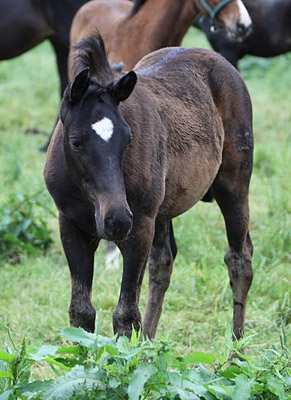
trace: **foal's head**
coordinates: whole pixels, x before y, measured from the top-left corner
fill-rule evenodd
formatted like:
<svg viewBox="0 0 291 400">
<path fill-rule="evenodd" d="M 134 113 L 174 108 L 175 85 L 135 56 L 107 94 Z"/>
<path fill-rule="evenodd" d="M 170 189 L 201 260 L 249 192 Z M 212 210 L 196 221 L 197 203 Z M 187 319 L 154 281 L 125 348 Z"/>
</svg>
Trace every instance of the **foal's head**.
<svg viewBox="0 0 291 400">
<path fill-rule="evenodd" d="M 95 213 L 97 233 L 100 238 L 117 241 L 124 240 L 132 228 L 132 214 L 127 203 L 123 177 L 122 167 L 124 152 L 131 139 L 131 132 L 130 127 L 123 117 L 119 110 L 119 103 L 127 99 L 134 88 L 136 81 L 136 74 L 132 71 L 115 79 L 107 59 L 101 35 L 97 34 L 83 41 L 75 47 L 75 76 L 73 81 L 66 89 L 62 103 L 60 115 L 64 131 L 64 150 L 69 172 L 72 178 L 95 208 Z"/>
<path fill-rule="evenodd" d="M 230 38 L 237 39 L 242 38 L 250 33 L 252 23 L 249 15 L 242 1 L 243 0 L 195 0 L 198 6 L 202 12 L 209 15 L 211 19 L 214 27 L 214 19 L 218 21 L 227 31 Z"/>
</svg>

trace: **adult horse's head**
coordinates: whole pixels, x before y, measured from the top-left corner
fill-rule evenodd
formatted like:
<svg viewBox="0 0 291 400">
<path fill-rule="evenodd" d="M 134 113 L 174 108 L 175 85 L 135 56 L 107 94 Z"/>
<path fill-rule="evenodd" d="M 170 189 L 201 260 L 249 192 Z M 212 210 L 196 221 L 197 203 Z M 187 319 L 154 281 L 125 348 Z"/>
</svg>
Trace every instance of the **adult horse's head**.
<svg viewBox="0 0 291 400">
<path fill-rule="evenodd" d="M 69 173 L 74 182 L 80 187 L 85 195 L 95 207 L 95 213 L 97 233 L 100 238 L 117 241 L 121 241 L 125 239 L 131 230 L 133 217 L 127 202 L 122 169 L 123 159 L 125 150 L 131 139 L 131 129 L 119 111 L 119 102 L 126 100 L 131 93 L 136 83 L 136 74 L 132 71 L 115 79 L 107 59 L 101 35 L 97 35 L 86 39 L 75 47 L 75 76 L 72 83 L 66 89 L 62 103 L 60 115 L 64 132 L 64 150 Z"/>
<path fill-rule="evenodd" d="M 249 34 L 251 30 L 252 22 L 247 10 L 245 6 L 241 0 L 195 0 L 198 7 L 204 14 L 209 14 L 212 25 L 212 29 L 215 25 L 215 19 L 221 26 L 225 28 L 227 32 L 229 37 L 233 39 L 241 39 Z"/>
</svg>

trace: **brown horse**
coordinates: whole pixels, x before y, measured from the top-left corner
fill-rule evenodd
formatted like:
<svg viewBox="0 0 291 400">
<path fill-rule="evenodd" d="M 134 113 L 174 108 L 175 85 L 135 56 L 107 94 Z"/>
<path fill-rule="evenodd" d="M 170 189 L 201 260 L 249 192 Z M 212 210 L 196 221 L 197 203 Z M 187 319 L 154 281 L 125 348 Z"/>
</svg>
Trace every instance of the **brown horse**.
<svg viewBox="0 0 291 400">
<path fill-rule="evenodd" d="M 76 48 L 74 81 L 66 89 L 62 103 L 59 122 L 49 147 L 44 174 L 46 185 L 58 208 L 61 239 L 71 273 L 72 292 L 69 312 L 71 324 L 94 332 L 95 310 L 90 302 L 95 252 L 101 239 L 115 241 L 123 255 L 123 275 L 119 301 L 113 317 L 114 332 L 130 336 L 133 325 L 138 330 L 142 321 L 138 305 L 145 267 L 149 258 L 149 296 L 143 322 L 143 334 L 154 338 L 159 320 L 164 296 L 169 285 L 173 262 L 177 251 L 171 219 L 186 211 L 202 198 L 215 198 L 224 216 L 229 246 L 225 258 L 228 269 L 234 301 L 233 325 L 235 337 L 240 338 L 244 330 L 246 299 L 252 279 L 252 243 L 248 232 L 249 220 L 248 192 L 252 168 L 253 143 L 251 102 L 246 86 L 238 73 L 221 55 L 205 50 L 176 47 L 163 49 L 149 54 L 138 63 L 134 71 L 126 73 L 113 71 L 109 65 L 101 35 L 86 38 Z"/>
<path fill-rule="evenodd" d="M 231 37 L 245 36 L 251 27 L 251 20 L 241 0 L 135 0 L 133 7 L 131 2 L 127 0 L 94 0 L 81 7 L 75 16 L 71 26 L 70 43 L 73 45 L 94 33 L 97 27 L 101 34 L 108 50 L 109 60 L 114 63 L 123 62 L 126 70 L 132 68 L 144 56 L 150 52 L 164 47 L 179 46 L 185 34 L 195 19 L 201 11 L 209 14 L 211 9 L 215 10 L 213 14 L 221 25 L 226 28 Z M 72 70 L 69 66 L 69 76 Z M 210 8 L 206 10 L 205 6 Z"/>
</svg>

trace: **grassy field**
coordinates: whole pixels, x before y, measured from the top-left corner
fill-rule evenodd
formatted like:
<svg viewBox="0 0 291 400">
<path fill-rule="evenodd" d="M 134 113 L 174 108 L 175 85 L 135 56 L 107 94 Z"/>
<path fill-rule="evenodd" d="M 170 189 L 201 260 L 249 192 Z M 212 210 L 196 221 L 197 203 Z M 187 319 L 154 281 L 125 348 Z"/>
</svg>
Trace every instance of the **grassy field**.
<svg viewBox="0 0 291 400">
<path fill-rule="evenodd" d="M 291 54 L 268 60 L 261 60 L 249 57 L 240 62 L 241 70 L 252 97 L 254 112 L 255 160 L 250 196 L 251 224 L 250 228 L 255 250 L 253 261 L 254 279 L 248 298 L 246 333 L 254 336 L 249 347 L 249 353 L 255 353 L 264 348 L 279 344 L 282 324 L 291 342 L 290 291 L 291 278 L 290 257 L 290 197 L 288 190 L 290 185 L 291 93 Z M 175 220 L 175 232 L 179 250 L 170 287 L 167 293 L 158 333 L 159 337 L 168 337 L 177 342 L 177 350 L 185 353 L 191 350 L 219 352 L 224 348 L 224 337 L 225 331 L 232 318 L 232 298 L 226 267 L 222 261 L 227 245 L 222 217 L 216 205 L 199 203 L 189 212 Z M 59 102 L 58 87 L 54 56 L 47 42 L 20 58 L 0 63 L 0 207 L 4 207 L 10 193 L 21 193 L 33 196 L 40 191 L 45 205 L 55 211 L 53 203 L 45 188 L 42 175 L 46 155 L 38 150 L 46 140 L 45 136 L 24 134 L 27 128 L 38 128 L 48 132 L 53 128 Z M 28 343 L 40 342 L 59 343 L 61 339 L 58 332 L 68 325 L 67 309 L 70 297 L 70 283 L 69 272 L 59 240 L 57 218 L 48 215 L 47 219 L 52 232 L 53 243 L 47 253 L 30 256 L 22 253 L 20 263 L 0 262 L 0 320 L 11 328 L 16 345 L 26 336 Z M 93 289 L 93 304 L 97 310 L 101 310 L 101 334 L 112 336 L 112 313 L 117 303 L 122 270 L 104 270 L 104 245 L 97 251 Z M 186 46 L 208 47 L 203 35 L 191 28 L 184 42 Z M 0 328 L 0 348 L 7 340 L 7 333 Z M 143 310 L 147 291 L 145 280 L 140 309 Z"/>
</svg>

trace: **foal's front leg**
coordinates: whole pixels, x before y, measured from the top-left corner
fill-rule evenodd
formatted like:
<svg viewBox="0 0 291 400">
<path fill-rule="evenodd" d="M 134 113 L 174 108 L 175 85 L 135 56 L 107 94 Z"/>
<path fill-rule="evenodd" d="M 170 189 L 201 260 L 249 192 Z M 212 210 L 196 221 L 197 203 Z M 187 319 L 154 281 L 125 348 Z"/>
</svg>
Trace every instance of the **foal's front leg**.
<svg viewBox="0 0 291 400">
<path fill-rule="evenodd" d="M 120 295 L 118 303 L 113 315 L 113 325 L 114 333 L 131 337 L 132 331 L 132 326 L 137 332 L 141 327 L 141 317 L 138 305 L 140 287 L 146 263 L 152 243 L 154 230 L 154 221 L 150 218 L 144 215 L 141 219 L 134 216 L 134 226 L 130 235 L 130 237 L 119 245 L 123 258 L 123 274 Z"/>
<path fill-rule="evenodd" d="M 96 313 L 94 308 L 91 303 L 91 291 L 93 275 L 94 261 L 94 254 L 98 245 L 99 240 L 79 229 L 74 225 L 60 212 L 59 217 L 60 231 L 62 243 L 69 266 L 71 275 L 71 301 L 69 309 L 70 326 L 81 327 L 89 332 L 94 332 L 95 324 L 95 319 Z"/>
</svg>

